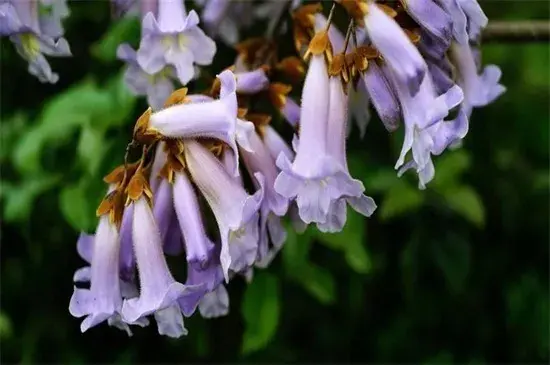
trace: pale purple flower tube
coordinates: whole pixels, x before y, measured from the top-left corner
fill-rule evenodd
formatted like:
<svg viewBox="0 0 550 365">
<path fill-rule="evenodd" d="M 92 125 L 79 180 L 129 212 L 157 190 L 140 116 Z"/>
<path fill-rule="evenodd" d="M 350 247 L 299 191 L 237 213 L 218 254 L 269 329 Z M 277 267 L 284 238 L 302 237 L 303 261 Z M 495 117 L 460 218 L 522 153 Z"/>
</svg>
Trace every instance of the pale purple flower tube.
<svg viewBox="0 0 550 365">
<path fill-rule="evenodd" d="M 140 281 L 140 297 L 125 300 L 122 307 L 122 317 L 127 322 L 133 322 L 145 316 L 162 311 L 156 318 L 159 330 L 162 334 L 166 334 L 172 337 L 178 337 L 186 333 L 178 306 L 177 310 L 169 308 L 177 306 L 177 301 L 182 297 L 202 290 L 202 286 L 186 286 L 175 281 L 168 267 L 163 253 L 161 238 L 151 210 L 145 198 L 142 197 L 132 203 L 134 205 L 133 238 Z"/>
<path fill-rule="evenodd" d="M 376 110 L 379 117 L 388 131 L 394 131 L 398 128 L 401 115 L 401 108 L 394 91 L 387 77 L 387 66 L 380 66 L 375 62 L 371 62 L 363 76 L 362 80 L 368 93 L 373 106 Z"/>
<path fill-rule="evenodd" d="M 287 121 L 291 126 L 295 128 L 298 126 L 300 118 L 300 107 L 292 98 L 286 97 L 286 101 L 285 104 L 282 109 L 281 112 Z"/>
<path fill-rule="evenodd" d="M 337 199 L 331 201 L 327 221 L 322 223 L 316 223 L 319 230 L 323 232 L 336 232 L 341 231 L 345 224 L 346 220 L 346 201 L 355 210 L 361 214 L 368 217 L 375 211 L 376 205 L 373 199 L 363 194 L 364 187 L 361 181 L 353 179 L 350 175 L 347 164 L 346 151 L 346 124 L 348 117 L 348 98 L 342 87 L 339 77 L 331 77 L 329 83 L 329 88 L 330 106 L 329 110 L 327 134 L 327 148 L 330 154 L 340 165 L 347 177 L 356 187 L 356 195 L 345 195 Z"/>
<path fill-rule="evenodd" d="M 80 289 L 75 287 L 70 301 L 69 308 L 71 315 L 78 317 L 86 316 L 81 325 L 81 331 L 84 332 L 90 328 L 112 317 L 120 314 L 122 306 L 122 298 L 119 280 L 119 261 L 120 239 L 116 226 L 109 221 L 108 214 L 100 217 L 93 246 L 93 253 L 91 259 L 91 273 L 90 277 L 91 281 L 90 289 Z M 133 319 L 129 323 L 135 322 L 138 318 Z"/>
<path fill-rule="evenodd" d="M 219 228 L 222 243 L 220 255 L 220 259 L 226 283 L 229 278 L 229 269 L 238 272 L 243 270 L 252 265 L 256 257 L 258 238 L 258 212 L 264 195 L 264 178 L 259 174 L 254 175 L 262 187 L 254 195 L 250 195 L 226 172 L 224 167 L 214 155 L 199 143 L 191 140 L 185 142 L 185 155 L 189 170 L 194 181 L 209 204 L 216 218 Z"/>
<path fill-rule="evenodd" d="M 343 195 L 356 195 L 359 188 L 340 167 L 339 163 L 328 154 L 326 141 L 329 109 L 329 85 L 326 65 L 322 55 L 314 55 L 311 60 L 303 87 L 300 123 L 300 141 L 294 161 L 291 163 L 285 154 L 281 153 L 277 159 L 277 166 L 282 170 L 275 181 L 275 190 L 283 196 L 289 199 L 296 200 L 301 218 L 305 223 L 322 223 L 326 221 L 331 200 L 336 199 Z"/>
<path fill-rule="evenodd" d="M 407 13 L 425 30 L 435 37 L 440 44 L 445 47 L 448 47 L 450 43 L 452 35 L 452 19 L 449 14 L 442 9 L 434 0 L 405 0 L 404 2 Z"/>
<path fill-rule="evenodd" d="M 382 55 L 384 59 L 394 72 L 397 79 L 402 83 L 406 85 L 411 95 L 415 95 L 418 91 L 426 73 L 427 67 L 419 52 L 409 39 L 400 26 L 374 3 L 369 1 L 368 11 L 364 18 L 365 26 L 369 39 Z"/>
<path fill-rule="evenodd" d="M 266 187 L 260 210 L 260 237 L 258 247 L 258 261 L 260 266 L 265 265 L 269 262 L 263 261 L 268 257 L 269 249 L 269 238 L 277 251 L 280 248 L 286 238 L 286 233 L 280 221 L 280 217 L 285 215 L 288 209 L 289 200 L 277 193 L 274 188 L 274 183 L 278 173 L 277 167 L 268 150 L 258 135 L 253 133 L 250 139 L 252 150 L 254 152 L 241 151 L 241 155 L 248 170 L 251 175 L 259 172 L 264 176 Z M 260 188 L 258 182 L 255 182 L 256 188 Z"/>
<path fill-rule="evenodd" d="M 243 72 L 239 72 L 235 74 L 236 80 L 236 84 L 237 92 L 244 94 L 255 94 L 259 92 L 268 88 L 269 84 L 269 80 L 264 69 L 260 68 L 251 71 Z"/>
<path fill-rule="evenodd" d="M 178 104 L 153 113 L 150 118 L 150 126 L 164 136 L 176 138 L 196 138 L 201 137 L 218 139 L 224 141 L 236 152 L 235 157 L 238 158 L 237 151 L 237 143 L 246 148 L 248 144 L 248 135 L 254 128 L 252 123 L 237 120 L 238 108 L 236 94 L 236 83 L 234 74 L 227 70 L 218 75 L 221 83 L 220 99 L 195 103 Z M 234 175 L 238 175 L 238 161 L 237 159 Z"/>
<path fill-rule="evenodd" d="M 478 75 L 477 69 L 471 47 L 469 44 L 452 43 L 450 50 L 450 54 L 457 71 L 459 85 L 464 89 L 464 105 L 469 116 L 472 108 L 485 106 L 492 102 L 506 91 L 505 87 L 499 83 L 501 72 L 497 66 L 493 65 L 489 65 L 485 67 L 482 73 Z"/>
</svg>

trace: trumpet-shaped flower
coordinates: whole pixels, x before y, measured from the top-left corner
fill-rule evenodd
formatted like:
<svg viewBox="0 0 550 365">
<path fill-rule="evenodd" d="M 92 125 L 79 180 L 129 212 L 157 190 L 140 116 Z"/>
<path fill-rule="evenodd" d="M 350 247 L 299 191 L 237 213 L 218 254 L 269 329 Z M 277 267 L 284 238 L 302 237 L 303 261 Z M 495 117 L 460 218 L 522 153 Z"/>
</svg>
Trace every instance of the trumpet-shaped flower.
<svg viewBox="0 0 550 365">
<path fill-rule="evenodd" d="M 239 120 L 237 116 L 236 82 L 233 73 L 228 70 L 218 75 L 221 84 L 220 99 L 211 101 L 207 101 L 188 104 L 178 104 L 153 113 L 150 117 L 150 128 L 167 137 L 178 138 L 216 138 L 228 144 L 235 152 L 235 157 L 238 158 L 237 151 L 237 142 L 244 148 L 248 147 L 247 137 L 254 127 L 252 123 Z M 234 174 L 239 174 L 237 169 Z M 238 169 L 238 159 L 236 165 Z"/>
<path fill-rule="evenodd" d="M 90 328 L 112 317 L 117 317 L 120 315 L 122 306 L 122 298 L 119 279 L 119 261 L 120 239 L 116 226 L 109 221 L 109 216 L 103 214 L 100 218 L 93 244 L 93 252 L 91 258 L 90 289 L 80 289 L 75 287 L 74 292 L 71 298 L 69 308 L 71 315 L 78 317 L 86 316 L 81 325 L 81 331 L 84 332 Z M 138 318 L 126 322 L 132 323 L 139 319 Z M 89 251 L 84 255 L 89 256 Z"/>
<path fill-rule="evenodd" d="M 131 204 L 134 206 L 133 229 L 133 237 L 134 247 L 138 268 L 140 283 L 140 297 L 125 300 L 122 307 L 122 317 L 127 322 L 133 322 L 147 315 L 155 314 L 160 334 L 166 334 L 172 337 L 178 337 L 186 333 L 177 300 L 187 295 L 191 295 L 197 291 L 202 290 L 202 286 L 186 286 L 175 281 L 167 265 L 162 249 L 162 241 L 150 207 L 145 197 L 141 196 Z"/>
<path fill-rule="evenodd" d="M 137 52 L 137 60 L 140 66 L 149 74 L 156 74 L 168 65 L 172 65 L 176 70 L 177 77 L 182 84 L 186 84 L 194 77 L 195 71 L 194 65 L 208 65 L 212 62 L 216 49 L 215 42 L 211 39 L 198 27 L 199 19 L 197 13 L 193 10 L 187 15 L 183 0 L 161 0 L 158 5 L 158 13 L 157 18 L 151 11 L 145 15 L 142 22 L 142 36 L 139 48 Z"/>
<path fill-rule="evenodd" d="M 322 223 L 317 223 L 317 227 L 324 232 L 336 232 L 341 231 L 346 221 L 346 202 L 356 211 L 368 217 L 375 211 L 376 205 L 373 199 L 363 194 L 364 188 L 363 184 L 358 180 L 352 179 L 349 173 L 346 156 L 346 130 L 348 98 L 343 88 L 339 77 L 332 76 L 329 82 L 329 119 L 326 137 L 327 141 L 327 148 L 330 154 L 340 165 L 342 170 L 347 176 L 348 180 L 353 182 L 358 188 L 355 195 L 345 195 L 332 201 L 329 210 L 327 221 Z"/>
<path fill-rule="evenodd" d="M 148 104 L 156 111 L 162 108 L 166 99 L 171 95 L 174 90 L 175 71 L 172 66 L 167 66 L 153 74 L 149 74 L 138 64 L 136 51 L 129 45 L 124 43 L 120 45 L 117 50 L 117 58 L 127 63 L 124 73 L 124 80 L 130 91 L 136 95 L 146 95 Z"/>
<path fill-rule="evenodd" d="M 61 17 L 68 15 L 64 8 L 56 8 L 60 11 L 53 15 L 40 9 L 41 3 L 37 0 L 11 0 L 0 3 L 0 35 L 9 35 L 16 48 L 17 52 L 29 63 L 28 68 L 29 73 L 37 77 L 40 82 L 56 83 L 60 77 L 54 73 L 44 55 L 64 57 L 71 56 L 69 45 L 65 38 L 61 37 L 63 33 L 60 22 Z"/>
<path fill-rule="evenodd" d="M 185 247 L 188 271 L 187 285 L 203 285 L 204 290 L 186 298 L 180 301 L 180 306 L 185 316 L 191 315 L 200 301 L 206 293 L 213 291 L 223 280 L 223 276 L 219 258 L 219 251 L 216 257 L 215 247 L 206 234 L 202 219 L 199 205 L 195 191 L 186 173 L 180 171 L 175 173 L 173 185 L 174 197 L 174 206 L 179 224 L 179 229 L 185 240 Z"/>
<path fill-rule="evenodd" d="M 294 161 L 291 163 L 284 153 L 279 154 L 276 162 L 281 171 L 275 181 L 275 190 L 281 195 L 289 199 L 296 200 L 301 218 L 305 223 L 324 223 L 327 218 L 330 202 L 344 195 L 356 196 L 360 191 L 361 187 L 353 181 L 328 152 L 326 139 L 328 123 L 329 105 L 329 85 L 327 69 L 322 55 L 314 55 L 311 60 L 303 88 L 300 121 L 300 141 Z"/>
<path fill-rule="evenodd" d="M 259 174 L 255 175 L 261 187 L 253 196 L 249 195 L 237 181 L 228 174 L 219 160 L 209 151 L 198 142 L 190 140 L 185 142 L 185 155 L 189 171 L 194 181 L 207 201 L 215 216 L 218 224 L 221 238 L 221 244 L 220 260 L 226 282 L 229 278 L 229 269 L 235 272 L 240 272 L 253 264 L 256 258 L 258 241 L 258 213 L 264 194 L 264 178 Z"/>
<path fill-rule="evenodd" d="M 362 79 L 373 106 L 376 109 L 377 113 L 387 130 L 392 131 L 396 130 L 399 125 L 399 121 L 401 116 L 401 111 L 399 103 L 395 94 L 387 77 L 387 66 L 380 66 L 375 62 L 370 62 Z"/>
<path fill-rule="evenodd" d="M 448 48 L 452 35 L 452 22 L 453 20 L 449 14 L 434 1 L 430 0 L 403 0 L 407 12 L 422 28 L 432 36 L 444 47 Z"/>
<path fill-rule="evenodd" d="M 470 44 L 452 43 L 450 50 L 451 58 L 457 70 L 458 83 L 464 91 L 464 107 L 467 114 L 470 116 L 472 108 L 485 106 L 492 102 L 506 91 L 505 87 L 499 83 L 501 72 L 499 68 L 495 65 L 487 65 L 479 76 Z"/>
<path fill-rule="evenodd" d="M 213 291 L 208 293 L 203 297 L 199 303 L 199 311 L 202 317 L 207 318 L 215 318 L 227 315 L 229 311 L 229 298 L 227 290 L 223 284 L 221 284 Z"/>
<path fill-rule="evenodd" d="M 235 74 L 236 80 L 236 84 L 237 92 L 244 94 L 255 94 L 259 92 L 268 88 L 269 84 L 269 80 L 264 69 L 259 67 L 258 69 L 250 71 L 242 72 L 238 72 Z"/>
<path fill-rule="evenodd" d="M 400 82 L 407 86 L 409 93 L 413 96 L 418 92 L 421 83 L 427 71 L 427 67 L 419 52 L 398 24 L 374 3 L 370 2 L 368 6 L 368 10 L 364 18 L 365 26 L 368 36 L 372 43 L 379 51 Z"/>
<path fill-rule="evenodd" d="M 461 103 L 463 99 L 463 93 L 460 87 L 456 85 L 443 94 L 438 96 L 435 91 L 430 74 L 423 81 L 419 91 L 415 96 L 411 96 L 405 83 L 401 82 L 397 77 L 392 77 L 394 87 L 397 92 L 403 113 L 405 128 L 405 136 L 402 149 L 399 157 L 396 163 L 395 168 L 397 169 L 404 164 L 405 156 L 412 148 L 413 158 L 420 171 L 425 166 L 429 159 L 431 146 L 429 135 L 425 133 L 427 128 L 436 124 L 444 119 L 448 114 L 450 110 Z"/>
<path fill-rule="evenodd" d="M 280 217 L 285 215 L 288 209 L 289 200 L 277 193 L 274 188 L 274 183 L 278 173 L 277 167 L 268 150 L 258 135 L 253 133 L 250 139 L 252 150 L 255 152 L 241 151 L 241 155 L 250 174 L 261 173 L 264 177 L 266 186 L 260 210 L 260 239 L 258 245 L 258 261 L 257 265 L 264 266 L 270 262 L 265 259 L 269 256 L 269 241 L 270 237 L 275 251 L 281 248 L 286 238 L 286 233 L 280 221 Z M 260 188 L 259 183 L 255 181 L 256 189 Z"/>
<path fill-rule="evenodd" d="M 77 242 L 77 251 L 81 258 L 91 265 L 94 252 L 95 235 L 90 235 L 82 233 L 81 234 Z M 124 299 L 137 297 L 139 294 L 136 286 L 132 278 L 129 279 L 124 277 L 123 271 L 121 270 L 119 284 L 121 297 Z M 123 321 L 119 313 L 116 313 L 107 319 L 108 324 L 124 331 L 130 336 L 132 335 L 129 325 Z M 92 273 L 91 266 L 86 266 L 76 271 L 73 278 L 74 282 L 90 283 L 92 279 Z M 131 324 L 143 327 L 147 326 L 150 322 L 146 318 L 142 318 Z M 120 256 L 120 262 L 123 263 L 123 253 L 121 249 Z M 71 305 L 76 305 L 73 301 Z"/>
</svg>

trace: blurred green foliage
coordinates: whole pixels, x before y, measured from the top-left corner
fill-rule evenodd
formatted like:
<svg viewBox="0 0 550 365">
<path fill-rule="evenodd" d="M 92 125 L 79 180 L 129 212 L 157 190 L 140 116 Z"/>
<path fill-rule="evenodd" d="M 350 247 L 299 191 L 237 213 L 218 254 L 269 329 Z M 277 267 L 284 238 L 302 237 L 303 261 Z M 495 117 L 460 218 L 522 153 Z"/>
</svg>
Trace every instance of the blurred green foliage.
<svg viewBox="0 0 550 365">
<path fill-rule="evenodd" d="M 44 86 L 31 77 L 8 40 L 2 39 L 1 142 L 0 146 L 2 217 L 0 338 L 2 363 L 88 363 L 279 362 L 415 362 L 427 364 L 518 362 L 549 362 L 548 220 L 549 184 L 549 46 L 544 44 L 488 45 L 483 48 L 484 62 L 500 65 L 508 92 L 492 106 L 475 111 L 464 147 L 436 158 L 436 178 L 424 192 L 417 189 L 416 177 L 407 174 L 399 180 L 392 167 L 401 143 L 401 136 L 388 136 L 379 122 L 373 119 L 365 140 L 351 139 L 349 147 L 350 170 L 364 182 L 380 209 L 368 220 L 349 210 L 346 228 L 339 234 L 322 234 L 310 227 L 301 235 L 290 229 L 286 247 L 268 270 L 255 270 L 251 284 L 236 278 L 229 287 L 231 306 L 230 316 L 208 321 L 197 315 L 186 321 L 190 336 L 176 341 L 158 336 L 154 327 L 135 331 L 134 338 L 104 324 L 81 335 L 78 320 L 71 317 L 67 309 L 72 290 L 72 273 L 83 265 L 75 249 L 78 230 L 93 231 L 95 224 L 94 210 L 106 189 L 100 178 L 121 161 L 135 119 L 145 107 L 144 99 L 132 97 L 122 83 L 121 63 L 115 60 L 115 48 L 121 41 L 138 42 L 139 23 L 131 20 L 110 23 L 108 2 L 73 2 L 66 27 L 74 58 L 52 60 L 52 68 L 60 73 L 60 83 Z M 548 3 L 533 1 L 483 2 L 490 19 L 538 19 L 548 17 Z M 232 62 L 231 52 L 224 49 L 211 72 Z"/>
</svg>

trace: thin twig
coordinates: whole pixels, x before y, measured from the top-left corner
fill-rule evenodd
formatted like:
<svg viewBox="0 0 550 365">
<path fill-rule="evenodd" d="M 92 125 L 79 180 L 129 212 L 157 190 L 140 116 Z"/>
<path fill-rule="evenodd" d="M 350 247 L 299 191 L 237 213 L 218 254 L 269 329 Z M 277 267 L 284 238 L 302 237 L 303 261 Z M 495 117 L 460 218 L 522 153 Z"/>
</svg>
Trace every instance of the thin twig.
<svg viewBox="0 0 550 365">
<path fill-rule="evenodd" d="M 332 21 L 332 20 L 336 6 L 336 3 L 334 2 L 332 2 L 332 4 L 327 20 L 326 27 L 325 31 L 329 32 L 328 31 L 331 25 Z"/>
<path fill-rule="evenodd" d="M 345 38 L 344 44 L 344 48 L 342 52 L 345 54 L 347 50 L 350 38 L 351 33 L 354 29 L 354 24 L 353 20 L 351 20 L 348 26 L 348 27 Z"/>
<path fill-rule="evenodd" d="M 550 42 L 550 21 L 491 21 L 482 33 L 482 43 L 493 43 L 538 42 Z"/>
</svg>

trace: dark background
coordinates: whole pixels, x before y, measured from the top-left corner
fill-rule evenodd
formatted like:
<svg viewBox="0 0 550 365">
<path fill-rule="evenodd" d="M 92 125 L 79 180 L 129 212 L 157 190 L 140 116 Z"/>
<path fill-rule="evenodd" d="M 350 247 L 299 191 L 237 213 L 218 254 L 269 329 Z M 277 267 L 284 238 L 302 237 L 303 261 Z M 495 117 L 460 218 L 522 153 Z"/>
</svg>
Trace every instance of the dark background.
<svg viewBox="0 0 550 365">
<path fill-rule="evenodd" d="M 104 324 L 80 334 L 79 321 L 68 314 L 73 272 L 84 264 L 75 251 L 79 229 L 93 231 L 96 222 L 93 212 L 104 190 L 100 177 L 120 162 L 135 119 L 145 107 L 144 99 L 131 97 L 119 80 L 122 64 L 114 59 L 114 51 L 121 40 L 138 40 L 139 24 L 127 20 L 111 23 L 108 1 L 69 2 L 72 14 L 64 23 L 74 58 L 49 60 L 61 79 L 57 85 L 41 84 L 26 72 L 26 66 L 7 39 L 1 40 L 1 175 L 2 221 L 0 335 L 2 363 L 87 363 L 280 362 L 404 362 L 445 364 L 520 363 L 549 363 L 549 227 L 549 49 L 548 44 L 488 44 L 483 47 L 483 62 L 500 65 L 507 92 L 496 103 L 474 112 L 464 147 L 436 158 L 436 178 L 423 193 L 417 190 L 415 176 L 408 175 L 398 180 L 392 168 L 402 141 L 402 135 L 388 136 L 378 120 L 371 121 L 365 141 L 352 135 L 349 148 L 351 171 L 361 179 L 380 207 L 371 219 L 363 219 L 350 212 L 346 229 L 338 235 L 322 235 L 311 230 L 300 236 L 290 232 L 287 245 L 269 269 L 256 272 L 252 285 L 239 278 L 230 283 L 231 312 L 228 317 L 205 321 L 198 314 L 185 321 L 190 335 L 175 341 L 158 335 L 154 325 L 145 329 L 135 328 L 133 338 Z M 549 19 L 547 1 L 483 1 L 482 5 L 491 20 Z M 212 72 L 232 62 L 233 53 L 222 46 Z M 176 274 L 184 258 L 169 258 Z"/>
</svg>

